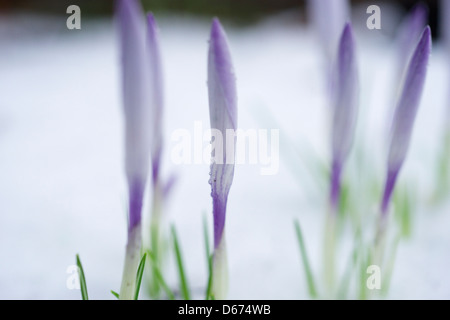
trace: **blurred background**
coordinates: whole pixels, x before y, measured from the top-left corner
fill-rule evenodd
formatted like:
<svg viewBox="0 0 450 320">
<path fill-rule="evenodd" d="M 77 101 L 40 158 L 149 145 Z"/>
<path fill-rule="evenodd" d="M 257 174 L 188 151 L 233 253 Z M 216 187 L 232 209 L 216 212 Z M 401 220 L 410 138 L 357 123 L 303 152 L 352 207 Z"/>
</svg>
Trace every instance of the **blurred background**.
<svg viewBox="0 0 450 320">
<path fill-rule="evenodd" d="M 119 56 L 112 0 L 0 0 L 0 299 L 80 299 L 80 291 L 68 288 L 67 281 L 77 252 L 81 256 L 91 298 L 114 299 L 109 290 L 119 290 L 126 234 L 126 190 L 123 171 L 123 127 Z M 177 224 L 189 279 L 194 291 L 203 292 L 207 273 L 203 248 L 202 218 L 206 215 L 211 223 L 211 206 L 208 165 L 173 165 L 170 160 L 171 133 L 180 128 L 193 132 L 194 121 L 201 121 L 206 129 L 209 119 L 206 80 L 206 53 L 211 17 L 219 16 L 228 36 L 237 74 L 239 103 L 239 128 L 280 128 L 280 147 L 297 154 L 281 155 L 279 174 L 261 177 L 258 166 L 244 165 L 236 168 L 228 204 L 227 231 L 231 299 L 289 299 L 308 298 L 292 221 L 300 219 L 314 271 L 320 271 L 324 209 L 322 205 L 328 185 L 319 183 L 313 162 L 328 163 L 327 100 L 324 93 L 323 52 L 318 39 L 311 30 L 305 2 L 300 0 L 142 0 L 145 10 L 154 12 L 160 30 L 165 92 L 165 137 L 164 174 L 176 173 L 179 177 L 167 211 L 167 221 Z M 448 53 L 439 46 L 440 9 L 437 0 L 420 1 L 406 0 L 372 1 L 352 0 L 352 19 L 357 40 L 361 81 L 361 118 L 358 137 L 370 163 L 366 172 L 376 178 L 374 203 L 364 204 L 363 213 L 376 211 L 379 188 L 384 178 L 384 148 L 386 144 L 386 116 L 393 106 L 392 85 L 397 61 L 395 37 L 400 23 L 411 8 L 419 2 L 427 4 L 435 44 L 427 82 L 411 148 L 399 183 L 413 187 L 416 212 L 411 239 L 399 246 L 392 286 L 391 298 L 450 298 L 448 270 L 450 263 L 449 203 L 437 208 L 428 206 L 428 198 L 435 185 L 436 159 L 439 154 L 448 96 Z M 373 3 L 381 7 L 382 30 L 367 30 L 367 7 Z M 81 9 L 81 30 L 67 30 L 68 5 L 78 5 Z M 178 281 L 172 266 L 168 269 L 168 283 L 175 286 Z M 352 192 L 359 200 L 365 190 L 355 188 Z"/>
<path fill-rule="evenodd" d="M 298 17 L 299 21 L 306 21 L 307 18 L 303 10 L 306 1 L 302 0 L 143 0 L 142 3 L 146 9 L 158 13 L 175 13 L 181 15 L 193 15 L 210 17 L 215 16 L 228 19 L 241 24 L 249 24 L 274 14 L 288 10 L 293 10 L 298 12 Z M 65 9 L 70 5 L 78 5 L 82 10 L 83 14 L 94 16 L 110 15 L 113 10 L 113 0 L 100 0 L 96 1 L 82 0 L 63 0 L 59 1 L 45 0 L 40 1 L 26 0 L 2 0 L 0 3 L 0 9 L 3 14 L 22 11 L 60 15 L 65 13 Z M 412 0 L 378 1 L 358 0 L 351 0 L 352 5 L 389 4 L 397 5 L 406 11 L 410 9 L 419 2 L 424 3 L 430 8 L 430 24 L 434 32 L 437 31 L 436 27 L 439 19 L 438 12 L 438 0 L 424 0 L 420 1 Z"/>
</svg>

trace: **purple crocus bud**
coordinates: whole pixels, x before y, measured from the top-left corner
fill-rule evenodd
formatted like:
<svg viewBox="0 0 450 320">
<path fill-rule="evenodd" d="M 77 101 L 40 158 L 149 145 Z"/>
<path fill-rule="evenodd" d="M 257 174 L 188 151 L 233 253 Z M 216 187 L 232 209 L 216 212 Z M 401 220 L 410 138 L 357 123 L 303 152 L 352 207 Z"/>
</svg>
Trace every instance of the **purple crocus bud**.
<svg viewBox="0 0 450 320">
<path fill-rule="evenodd" d="M 132 299 L 134 295 L 136 271 L 140 260 L 141 236 L 141 224 L 143 197 L 149 170 L 150 156 L 150 144 L 152 135 L 151 126 L 151 93 L 149 89 L 151 82 L 149 69 L 147 44 L 145 34 L 145 21 L 143 11 L 138 1 L 134 0 L 117 0 L 116 5 L 117 17 L 118 21 L 122 72 L 123 104 L 125 123 L 125 169 L 129 192 L 129 213 L 128 236 L 124 269 L 120 294 L 120 299 Z"/>
<path fill-rule="evenodd" d="M 350 17 L 350 9 L 349 0 L 309 0 L 307 4 L 308 6 L 308 13 L 310 21 L 312 24 L 315 32 L 319 38 L 321 46 L 322 46 L 326 62 L 326 68 L 330 68 L 335 55 L 336 48 L 338 44 L 341 30 Z"/>
<path fill-rule="evenodd" d="M 396 39 L 396 45 L 398 46 L 396 59 L 397 59 L 396 67 L 397 67 L 396 83 L 398 83 L 398 89 L 402 88 L 402 82 L 405 75 L 406 68 L 427 22 L 428 12 L 427 6 L 419 2 L 404 19 L 399 27 Z"/>
<path fill-rule="evenodd" d="M 226 256 L 224 232 L 227 201 L 234 174 L 234 161 L 229 161 L 231 152 L 234 160 L 235 138 L 234 132 L 237 128 L 237 102 L 235 78 L 233 66 L 225 32 L 218 19 L 213 18 L 210 36 L 208 58 L 208 85 L 210 120 L 212 130 L 217 130 L 225 140 L 223 144 L 218 143 L 216 135 L 212 143 L 212 163 L 210 169 L 211 194 L 213 201 L 214 239 L 213 278 L 212 292 L 216 299 L 225 299 L 227 282 L 226 277 Z M 233 135 L 226 134 L 226 130 L 233 130 Z"/>
<path fill-rule="evenodd" d="M 332 153 L 331 183 L 330 192 L 330 204 L 332 209 L 336 211 L 340 193 L 340 188 L 341 172 L 344 164 L 352 147 L 358 112 L 359 88 L 359 84 L 354 37 L 351 24 L 347 23 L 344 28 L 339 44 L 334 72 L 333 84 L 332 129 L 331 133 Z"/>
<path fill-rule="evenodd" d="M 152 118 L 151 125 L 152 135 L 150 147 L 151 148 L 152 168 L 152 178 L 155 185 L 159 178 L 163 139 L 162 136 L 163 108 L 164 104 L 163 93 L 163 86 L 162 67 L 159 40 L 159 31 L 156 22 L 152 13 L 148 13 L 147 18 L 147 29 L 148 49 L 150 73 L 150 85 L 148 88 L 151 98 L 150 106 L 152 110 Z"/>
<path fill-rule="evenodd" d="M 421 98 L 426 76 L 432 41 L 430 28 L 427 26 L 424 30 L 409 63 L 406 74 L 401 95 L 397 104 L 392 124 L 391 133 L 391 137 L 387 165 L 388 169 L 385 187 L 381 205 L 382 217 L 386 216 L 390 200 L 399 171 L 405 159 L 409 146 L 414 123 L 418 108 Z"/>
</svg>

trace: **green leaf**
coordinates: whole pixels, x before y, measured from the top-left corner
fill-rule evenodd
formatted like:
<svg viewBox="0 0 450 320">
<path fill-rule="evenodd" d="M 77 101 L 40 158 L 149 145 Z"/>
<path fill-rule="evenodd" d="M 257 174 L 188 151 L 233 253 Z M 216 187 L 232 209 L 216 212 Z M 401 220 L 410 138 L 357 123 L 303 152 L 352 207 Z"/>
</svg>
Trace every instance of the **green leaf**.
<svg viewBox="0 0 450 320">
<path fill-rule="evenodd" d="M 160 252 L 161 246 L 160 240 L 159 225 L 157 221 L 152 219 L 150 230 L 151 244 L 152 259 L 151 260 L 152 264 L 151 265 L 153 275 L 155 273 L 154 268 L 161 268 L 162 264 Z M 161 289 L 159 285 L 159 280 L 154 276 L 150 278 L 149 288 L 149 292 L 150 296 L 154 299 L 159 299 Z M 152 217 L 156 217 L 155 213 L 154 211 Z"/>
<path fill-rule="evenodd" d="M 215 299 L 212 293 L 212 283 L 213 273 L 212 262 L 213 256 L 211 255 L 209 259 L 209 273 L 207 286 L 206 295 L 206 300 L 215 300 Z"/>
<path fill-rule="evenodd" d="M 296 233 L 299 245 L 304 268 L 306 276 L 309 294 L 311 298 L 316 299 L 318 295 L 317 292 L 313 275 L 309 262 L 305 246 L 301 229 L 298 220 L 294 221 Z"/>
<path fill-rule="evenodd" d="M 145 264 L 147 254 L 145 252 L 142 257 L 139 265 L 137 270 L 136 279 L 136 286 L 134 300 L 138 300 L 140 288 L 142 280 Z"/>
<path fill-rule="evenodd" d="M 359 279 L 358 283 L 359 287 L 359 299 L 362 300 L 366 300 L 368 296 L 367 279 L 367 268 L 371 263 L 371 259 L 370 254 L 365 253 L 364 248 L 360 248 L 359 255 L 360 264 L 359 269 Z"/>
<path fill-rule="evenodd" d="M 176 258 L 179 274 L 181 291 L 183 299 L 186 300 L 190 300 L 190 291 L 188 286 L 187 279 L 185 274 L 181 251 L 176 230 L 174 225 L 173 224 L 171 229 L 174 245 L 175 252 Z"/>
<path fill-rule="evenodd" d="M 395 191 L 393 200 L 395 209 L 395 215 L 397 219 L 401 229 L 401 233 L 402 237 L 407 238 L 411 236 L 412 224 L 412 209 L 413 205 L 411 203 L 411 198 L 408 194 L 408 190 L 405 186 L 401 186 Z"/>
<path fill-rule="evenodd" d="M 350 210 L 350 189 L 349 185 L 347 181 L 343 180 L 341 186 L 341 190 L 339 202 L 338 206 L 338 210 L 339 216 L 342 218 L 339 220 L 345 220 L 346 216 Z"/>
<path fill-rule="evenodd" d="M 175 300 L 175 295 L 165 281 L 163 276 L 156 264 L 154 262 L 153 272 L 156 279 L 161 286 L 165 292 L 169 300 Z M 153 263 L 155 258 L 150 250 L 147 250 L 148 255 Z"/>
<path fill-rule="evenodd" d="M 80 282 L 80 286 L 82 298 L 82 300 L 88 300 L 88 294 L 87 290 L 86 281 L 83 268 L 78 253 L 76 256 L 76 263 L 78 267 L 79 278 Z"/>
<path fill-rule="evenodd" d="M 212 269 L 211 254 L 210 249 L 210 245 L 208 229 L 206 214 L 205 216 L 204 214 L 203 223 L 204 238 L 205 244 L 205 248 L 208 271 Z"/>
<path fill-rule="evenodd" d="M 205 246 L 205 250 L 207 262 L 208 274 L 208 279 L 206 292 L 205 296 L 205 300 L 214 300 L 214 298 L 211 293 L 212 287 L 212 271 L 213 273 L 212 264 L 212 257 L 210 249 L 210 243 L 208 229 L 207 220 L 206 215 L 204 215 L 203 222 L 204 236 Z"/>
<path fill-rule="evenodd" d="M 112 290 L 109 291 L 118 299 L 120 299 L 119 294 L 116 292 Z"/>
</svg>

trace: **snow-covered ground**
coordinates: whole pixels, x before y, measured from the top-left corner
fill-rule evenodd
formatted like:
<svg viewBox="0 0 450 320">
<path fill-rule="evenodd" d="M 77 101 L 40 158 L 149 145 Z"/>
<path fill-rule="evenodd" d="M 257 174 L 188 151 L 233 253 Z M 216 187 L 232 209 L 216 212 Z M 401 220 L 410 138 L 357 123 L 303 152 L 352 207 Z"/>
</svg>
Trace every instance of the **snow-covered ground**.
<svg viewBox="0 0 450 320">
<path fill-rule="evenodd" d="M 80 253 L 86 275 L 90 297 L 94 299 L 114 299 L 109 290 L 119 290 L 126 235 L 126 191 L 123 170 L 123 135 L 117 42 L 112 20 L 84 21 L 81 30 L 67 30 L 64 18 L 17 15 L 1 17 L 0 23 L 0 299 L 80 299 L 80 291 L 67 288 L 68 268 L 75 263 L 75 254 Z M 224 20 L 236 69 L 238 89 L 239 127 L 243 129 L 271 128 L 280 129 L 280 145 L 289 150 L 297 147 L 306 153 L 297 159 L 281 157 L 277 175 L 262 176 L 258 165 L 246 164 L 237 166 L 229 198 L 226 231 L 230 272 L 230 299 L 307 299 L 306 285 L 292 220 L 300 219 L 313 268 L 320 271 L 321 243 L 325 211 L 312 200 L 308 191 L 313 186 L 302 162 L 313 151 L 327 161 L 326 104 L 318 45 L 309 29 L 295 20 L 296 14 L 287 13 L 241 29 Z M 201 121 L 205 130 L 209 123 L 206 77 L 206 58 L 210 20 L 175 16 L 156 16 L 160 29 L 164 67 L 166 104 L 165 125 L 166 150 L 164 164 L 166 173 L 176 172 L 179 179 L 172 195 L 166 218 L 177 226 L 191 286 L 202 291 L 206 281 L 202 220 L 205 213 L 211 223 L 211 201 L 208 180 L 209 167 L 205 164 L 173 165 L 170 156 L 172 132 L 181 128 L 194 132 L 195 121 Z M 447 270 L 450 263 L 450 214 L 444 207 L 432 209 L 422 204 L 414 222 L 413 237 L 399 245 L 390 298 L 450 298 L 450 281 Z M 383 130 L 389 103 L 393 46 L 382 32 L 365 29 L 365 13 L 362 9 L 355 19 L 361 77 L 363 119 L 359 128 L 375 159 L 382 161 Z M 411 178 L 417 186 L 420 204 L 430 191 L 445 104 L 447 67 L 442 50 L 435 45 L 423 99 L 411 148 L 401 179 Z M 295 176 L 289 164 L 296 161 L 303 176 Z M 176 284 L 176 276 L 172 267 L 168 269 L 169 284 Z M 386 26 L 396 24 L 386 17 Z"/>
</svg>

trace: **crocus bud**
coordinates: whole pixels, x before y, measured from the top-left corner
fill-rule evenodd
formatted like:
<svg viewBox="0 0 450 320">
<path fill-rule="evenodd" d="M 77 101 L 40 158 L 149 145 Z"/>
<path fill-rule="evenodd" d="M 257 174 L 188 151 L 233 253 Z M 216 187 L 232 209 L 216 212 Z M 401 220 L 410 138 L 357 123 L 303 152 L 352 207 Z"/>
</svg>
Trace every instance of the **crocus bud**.
<svg viewBox="0 0 450 320">
<path fill-rule="evenodd" d="M 149 89 L 151 85 L 151 79 L 149 69 L 148 49 L 145 34 L 145 21 L 143 11 L 138 1 L 134 0 L 118 0 L 116 9 L 117 13 L 119 32 L 123 97 L 123 105 L 125 124 L 125 170 L 128 184 L 129 196 L 129 213 L 128 236 L 124 269 L 120 294 L 120 299 L 130 299 L 134 298 L 136 272 L 140 259 L 141 237 L 141 224 L 143 197 L 149 171 L 150 157 L 150 145 L 152 135 L 151 124 L 151 93 Z"/>
<path fill-rule="evenodd" d="M 212 142 L 212 161 L 210 169 L 211 194 L 213 201 L 214 239 L 213 277 L 212 292 L 216 299 L 224 299 L 226 294 L 226 258 L 224 232 L 227 201 L 234 174 L 234 161 L 230 161 L 230 151 L 234 157 L 235 143 L 235 135 L 227 135 L 225 131 L 230 130 L 236 131 L 237 125 L 237 102 L 235 76 L 225 32 L 217 18 L 214 18 L 212 24 L 209 44 L 208 61 L 208 86 L 210 121 L 211 129 L 219 131 L 224 139 L 224 144 L 218 144 L 216 138 Z"/>
<path fill-rule="evenodd" d="M 421 98 L 426 76 L 429 58 L 431 51 L 431 29 L 427 26 L 423 32 L 412 56 L 407 69 L 401 93 L 395 111 L 392 124 L 387 165 L 387 177 L 381 207 L 381 211 L 384 217 L 387 213 L 389 203 L 399 171 L 406 157 L 410 142 L 414 123 Z"/>
<path fill-rule="evenodd" d="M 356 55 L 355 43 L 351 24 L 347 23 L 344 28 L 340 39 L 333 76 L 332 123 L 331 137 L 332 149 L 331 187 L 330 194 L 330 204 L 335 210 L 339 198 L 340 190 L 340 182 L 341 172 L 344 164 L 352 147 L 358 112 L 359 88 L 359 84 Z"/>
<path fill-rule="evenodd" d="M 150 144 L 152 164 L 152 175 L 153 181 L 157 181 L 160 173 L 160 165 L 162 150 L 162 133 L 163 113 L 164 103 L 162 67 L 159 40 L 159 30 L 153 15 L 152 13 L 148 13 L 147 18 L 147 29 L 148 53 L 150 80 L 150 85 L 148 88 L 151 98 L 150 106 L 152 113 L 152 120 L 150 124 L 152 132 Z"/>
<path fill-rule="evenodd" d="M 404 78 L 408 64 L 427 22 L 428 12 L 428 8 L 423 4 L 419 2 L 403 20 L 398 30 L 396 38 L 397 51 L 396 62 L 396 76 L 397 90 L 399 91 L 402 87 Z"/>
</svg>

